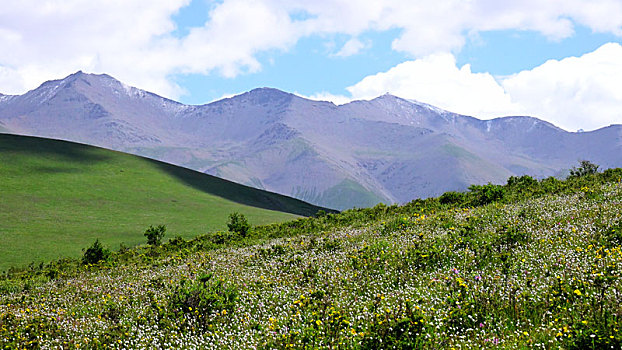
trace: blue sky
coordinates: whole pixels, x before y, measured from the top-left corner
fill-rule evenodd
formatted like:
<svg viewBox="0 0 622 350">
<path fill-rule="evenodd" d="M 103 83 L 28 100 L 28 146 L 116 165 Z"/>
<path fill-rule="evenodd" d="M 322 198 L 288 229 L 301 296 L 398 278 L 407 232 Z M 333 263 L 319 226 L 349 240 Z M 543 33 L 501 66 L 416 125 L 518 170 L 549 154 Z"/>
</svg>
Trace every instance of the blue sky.
<svg viewBox="0 0 622 350">
<path fill-rule="evenodd" d="M 508 75 L 522 71 L 532 69 L 551 59 L 560 60 L 567 57 L 578 56 L 594 51 L 605 43 L 614 42 L 621 42 L 621 38 L 609 33 L 595 33 L 583 26 L 576 26 L 575 34 L 568 38 L 558 41 L 548 39 L 543 35 L 533 31 L 524 31 L 510 30 L 486 32 L 480 34 L 480 39 L 470 41 L 457 55 L 459 65 L 470 63 L 474 72 L 489 72 L 495 75 Z"/>
<path fill-rule="evenodd" d="M 290 49 L 286 52 L 272 51 L 260 54 L 258 58 L 262 64 L 262 69 L 255 73 L 241 75 L 233 79 L 218 74 L 202 75 L 193 74 L 187 75 L 177 75 L 174 79 L 190 92 L 179 99 L 185 103 L 196 104 L 208 102 L 221 97 L 225 94 L 247 91 L 257 87 L 272 87 L 309 96 L 322 91 L 338 94 L 347 94 L 345 88 L 356 83 L 368 75 L 387 70 L 409 58 L 404 54 L 391 50 L 391 41 L 397 36 L 396 29 L 387 31 L 366 33 L 360 40 L 369 41 L 370 48 L 359 54 L 348 57 L 334 57 L 335 46 L 339 47 L 346 43 L 347 38 L 336 36 L 328 38 L 324 37 L 314 37 L 302 38 Z"/>
<path fill-rule="evenodd" d="M 509 115 L 532 115 L 551 122 L 567 130 L 591 130 L 622 121 L 622 0 L 561 0 L 508 2 L 487 0 L 456 1 L 370 0 L 347 1 L 327 0 L 306 1 L 300 0 L 129 0 L 114 3 L 102 0 L 5 0 L 0 11 L 0 93 L 18 94 L 34 88 L 46 80 L 61 78 L 78 70 L 95 73 L 107 73 L 126 83 L 189 104 L 201 104 L 263 86 L 274 87 L 306 97 L 344 103 L 356 99 L 370 99 L 387 92 L 405 98 L 422 101 L 452 111 L 485 119 Z"/>
<path fill-rule="evenodd" d="M 286 52 L 268 52 L 259 56 L 263 69 L 257 73 L 241 75 L 233 79 L 216 74 L 204 75 L 193 74 L 185 75 L 176 75 L 173 79 L 189 91 L 178 99 L 187 104 L 202 104 L 232 93 L 247 91 L 253 88 L 267 86 L 311 96 L 318 92 L 323 91 L 336 95 L 347 94 L 346 87 L 353 85 L 369 75 L 385 71 L 400 63 L 412 58 L 407 54 L 391 50 L 391 43 L 399 34 L 399 29 L 361 34 L 361 40 L 369 42 L 369 48 L 359 54 L 349 57 L 334 57 L 327 45 L 341 46 L 348 40 L 343 36 L 302 38 L 296 45 Z M 474 73 L 489 73 L 495 76 L 504 76 L 535 68 L 551 59 L 560 60 L 567 57 L 578 56 L 594 51 L 602 45 L 611 42 L 622 42 L 620 38 L 612 34 L 592 33 L 590 29 L 583 27 L 578 27 L 573 37 L 558 41 L 553 41 L 536 32 L 509 30 L 481 33 L 477 39 L 469 40 L 463 48 L 455 54 L 458 66 L 469 64 Z M 182 29 L 185 17 L 175 18 Z M 196 15 L 187 23 L 195 23 Z"/>
</svg>

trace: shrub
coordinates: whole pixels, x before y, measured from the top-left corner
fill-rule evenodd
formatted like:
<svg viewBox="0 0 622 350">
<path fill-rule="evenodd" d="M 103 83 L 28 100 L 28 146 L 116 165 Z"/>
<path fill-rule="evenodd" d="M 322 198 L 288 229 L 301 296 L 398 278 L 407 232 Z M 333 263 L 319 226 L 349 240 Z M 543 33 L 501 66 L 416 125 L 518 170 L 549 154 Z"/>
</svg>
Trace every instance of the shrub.
<svg viewBox="0 0 622 350">
<path fill-rule="evenodd" d="M 579 166 L 577 167 L 573 167 L 570 171 L 570 176 L 568 177 L 582 177 L 588 175 L 596 174 L 598 171 L 599 166 L 587 160 L 580 160 L 579 162 Z"/>
<path fill-rule="evenodd" d="M 604 234 L 605 242 L 607 246 L 612 247 L 622 245 L 622 220 L 619 220 L 607 229 Z"/>
<path fill-rule="evenodd" d="M 171 249 L 177 250 L 185 248 L 192 245 L 192 242 L 187 241 L 183 239 L 184 238 L 178 235 L 177 236 L 169 240 L 168 244 Z"/>
<path fill-rule="evenodd" d="M 474 205 L 484 205 L 503 199 L 505 194 L 505 190 L 503 186 L 491 184 L 490 183 L 485 185 L 471 185 L 468 189 L 470 190 L 474 197 L 472 200 Z"/>
<path fill-rule="evenodd" d="M 200 276 L 197 281 L 192 282 L 187 280 L 182 280 L 175 290 L 170 296 L 169 301 L 170 310 L 175 314 L 180 315 L 185 315 L 195 320 L 202 327 L 208 326 L 212 318 L 218 315 L 223 315 L 234 310 L 235 304 L 238 298 L 238 292 L 234 285 L 229 285 L 222 279 L 213 278 L 213 273 L 208 273 Z"/>
<path fill-rule="evenodd" d="M 220 245 L 225 244 L 227 244 L 234 241 L 238 238 L 236 234 L 231 232 L 225 231 L 219 231 L 210 235 L 209 238 L 212 243 Z"/>
<path fill-rule="evenodd" d="M 510 176 L 507 181 L 507 185 L 510 187 L 524 188 L 537 185 L 538 181 L 532 177 L 528 175 L 524 175 L 519 177 L 514 176 Z"/>
<path fill-rule="evenodd" d="M 416 309 L 413 309 L 407 301 L 403 306 L 401 304 L 397 311 L 392 311 L 388 309 L 384 312 L 377 312 L 375 317 L 376 319 L 367 330 L 360 347 L 362 349 L 414 349 L 423 348 L 425 340 L 422 335 L 425 331 L 427 324 L 427 320 L 425 315 Z"/>
<path fill-rule="evenodd" d="M 464 200 L 465 195 L 461 192 L 449 191 L 450 192 L 446 192 L 439 197 L 439 202 L 442 204 L 447 204 L 452 205 L 457 204 L 461 204 Z"/>
<path fill-rule="evenodd" d="M 554 194 L 562 192 L 565 188 L 567 182 L 561 181 L 554 177 L 549 177 L 540 181 L 539 185 L 540 189 L 539 192 L 542 194 Z"/>
<path fill-rule="evenodd" d="M 501 251 L 502 246 L 506 250 L 517 245 L 526 243 L 529 239 L 528 234 L 518 229 L 517 227 L 504 224 L 499 229 L 498 227 L 497 232 L 498 236 L 495 242 L 497 246 L 497 250 Z"/>
<path fill-rule="evenodd" d="M 616 168 L 614 169 L 609 169 L 605 170 L 602 174 L 602 177 L 605 181 L 612 182 L 614 181 L 620 183 L 622 182 L 622 168 Z"/>
<path fill-rule="evenodd" d="M 153 246 L 157 246 L 161 244 L 161 241 L 164 235 L 166 230 L 166 226 L 164 225 L 159 225 L 155 227 L 150 225 L 150 227 L 146 230 L 144 234 L 147 238 L 148 244 L 152 245 Z"/>
<path fill-rule="evenodd" d="M 250 225 L 244 215 L 237 212 L 229 214 L 229 221 L 227 225 L 230 232 L 234 232 L 243 237 L 247 236 L 250 229 Z"/>
<path fill-rule="evenodd" d="M 106 261 L 110 255 L 110 251 L 102 246 L 98 239 L 93 243 L 93 245 L 85 250 L 82 259 L 83 264 L 95 264 L 101 261 Z"/>
</svg>

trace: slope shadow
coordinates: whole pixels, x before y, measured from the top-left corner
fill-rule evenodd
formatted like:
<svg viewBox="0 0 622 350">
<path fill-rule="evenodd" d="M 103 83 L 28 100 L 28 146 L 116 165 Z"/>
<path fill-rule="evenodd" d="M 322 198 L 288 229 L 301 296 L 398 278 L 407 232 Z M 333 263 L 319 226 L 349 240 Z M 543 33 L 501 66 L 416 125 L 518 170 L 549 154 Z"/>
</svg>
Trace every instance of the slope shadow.
<svg viewBox="0 0 622 350">
<path fill-rule="evenodd" d="M 271 210 L 276 210 L 302 216 L 313 216 L 320 210 L 333 213 L 338 211 L 313 205 L 309 203 L 293 198 L 243 185 L 210 175 L 199 172 L 189 169 L 150 159 L 165 172 L 197 190 L 218 196 L 225 199 L 241 204 Z"/>
<path fill-rule="evenodd" d="M 106 160 L 110 158 L 98 151 L 98 148 L 91 146 L 73 142 L 51 139 L 10 134 L 4 134 L 0 133 L 0 153 L 20 153 L 25 155 L 40 156 L 51 158 L 60 158 L 67 161 L 81 163 L 92 163 Z M 64 172 L 64 169 L 55 169 L 48 168 L 47 171 L 57 171 Z"/>
<path fill-rule="evenodd" d="M 192 170 L 151 159 L 135 156 L 152 162 L 160 169 L 184 183 L 200 191 L 210 194 L 241 204 L 264 209 L 280 211 L 302 216 L 314 216 L 320 209 L 329 212 L 337 211 L 316 206 L 300 200 L 282 195 L 250 187 Z M 0 133 L 0 153 L 18 153 L 41 157 L 58 158 L 81 165 L 103 161 L 110 159 L 101 148 L 73 142 L 35 137 Z M 80 172 L 80 167 L 62 168 L 50 167 L 37 167 L 40 172 L 51 173 Z"/>
</svg>

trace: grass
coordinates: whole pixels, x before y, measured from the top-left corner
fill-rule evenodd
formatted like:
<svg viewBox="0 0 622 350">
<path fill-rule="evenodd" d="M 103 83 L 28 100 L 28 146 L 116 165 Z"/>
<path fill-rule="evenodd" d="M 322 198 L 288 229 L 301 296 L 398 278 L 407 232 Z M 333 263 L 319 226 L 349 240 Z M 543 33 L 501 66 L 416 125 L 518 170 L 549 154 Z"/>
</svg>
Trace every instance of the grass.
<svg viewBox="0 0 622 350">
<path fill-rule="evenodd" d="M 620 348 L 622 341 L 620 330 L 622 275 L 622 168 L 568 180 L 511 178 L 506 186 L 474 186 L 469 193 L 414 201 L 403 206 L 379 206 L 252 228 L 246 239 L 231 233 L 217 232 L 187 240 L 177 239 L 157 247 L 143 247 L 113 253 L 108 260 L 86 266 L 75 260 L 65 260 L 5 275 L 0 281 L 0 344 L 5 347 L 124 348 L 290 349 L 410 349 L 414 348 L 445 349 L 591 349 Z"/>
<path fill-rule="evenodd" d="M 0 271 L 34 262 L 45 262 L 62 257 L 78 257 L 83 249 L 99 238 L 104 245 L 115 249 L 122 244 L 133 246 L 147 242 L 143 234 L 148 225 L 166 224 L 169 237 L 179 235 L 187 239 L 202 233 L 225 229 L 228 215 L 236 211 L 242 213 L 254 224 L 266 224 L 314 214 L 319 208 L 291 198 L 247 187 L 186 169 L 139 157 L 74 143 L 30 137 L 0 134 Z"/>
<path fill-rule="evenodd" d="M 356 182 L 350 179 L 344 179 L 343 181 L 325 191 L 319 201 L 326 203 L 334 203 L 335 207 L 340 208 L 350 208 L 357 203 L 363 203 L 363 206 L 372 206 L 377 203 L 382 202 L 383 198 L 368 190 Z"/>
</svg>

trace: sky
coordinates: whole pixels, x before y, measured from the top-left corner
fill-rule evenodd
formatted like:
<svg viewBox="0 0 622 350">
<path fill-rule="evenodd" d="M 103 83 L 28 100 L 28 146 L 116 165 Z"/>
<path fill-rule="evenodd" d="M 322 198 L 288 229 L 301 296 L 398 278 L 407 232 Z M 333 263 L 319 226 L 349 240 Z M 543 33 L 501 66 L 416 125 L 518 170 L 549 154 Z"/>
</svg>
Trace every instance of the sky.
<svg viewBox="0 0 622 350">
<path fill-rule="evenodd" d="M 342 104 L 356 99 L 370 99 L 386 93 L 430 104 L 454 112 L 485 119 L 514 115 L 530 115 L 550 122 L 568 131 L 591 130 L 622 122 L 622 0 L 355 0 L 3 0 L 0 9 L 0 94 L 21 94 L 49 80 L 62 78 L 79 70 L 90 73 L 106 73 L 126 83 L 187 104 L 203 104 L 260 87 L 273 87 L 305 97 Z"/>
</svg>

